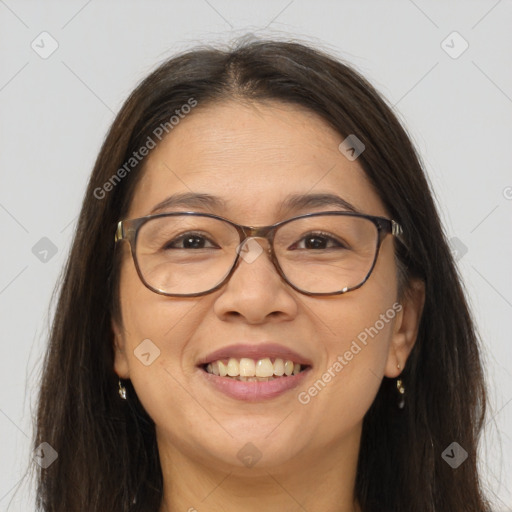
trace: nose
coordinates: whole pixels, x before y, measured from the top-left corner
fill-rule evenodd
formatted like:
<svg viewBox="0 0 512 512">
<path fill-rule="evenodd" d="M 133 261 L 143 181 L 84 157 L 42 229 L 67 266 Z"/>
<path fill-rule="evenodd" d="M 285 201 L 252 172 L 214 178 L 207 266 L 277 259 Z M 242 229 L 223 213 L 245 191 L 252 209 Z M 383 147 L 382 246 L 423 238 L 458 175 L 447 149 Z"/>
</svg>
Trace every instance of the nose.
<svg viewBox="0 0 512 512">
<path fill-rule="evenodd" d="M 297 302 L 294 296 L 295 292 L 281 277 L 271 260 L 269 241 L 262 238 L 251 237 L 245 240 L 238 249 L 239 259 L 237 266 L 230 278 L 217 297 L 214 306 L 214 310 L 217 316 L 223 320 L 236 319 L 252 324 L 257 324 L 267 322 L 271 319 L 281 321 L 293 319 L 297 313 Z"/>
</svg>

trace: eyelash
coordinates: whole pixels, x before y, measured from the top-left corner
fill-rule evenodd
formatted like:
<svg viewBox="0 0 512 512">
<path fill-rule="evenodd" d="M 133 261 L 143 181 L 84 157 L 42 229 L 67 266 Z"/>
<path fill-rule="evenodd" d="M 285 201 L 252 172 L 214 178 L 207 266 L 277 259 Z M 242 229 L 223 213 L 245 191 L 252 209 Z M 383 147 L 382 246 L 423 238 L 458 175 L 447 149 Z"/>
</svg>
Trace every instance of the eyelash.
<svg viewBox="0 0 512 512">
<path fill-rule="evenodd" d="M 197 232 L 188 232 L 166 243 L 163 248 L 164 250 L 169 249 L 174 249 L 174 247 L 169 247 L 170 245 L 187 239 L 188 238 L 196 237 L 201 239 L 208 240 L 213 246 L 218 248 L 209 238 Z M 177 249 L 187 249 L 182 247 L 180 248 Z M 209 248 L 211 247 L 206 247 Z"/>
<path fill-rule="evenodd" d="M 336 245 L 336 247 L 328 247 L 325 249 L 340 248 L 346 248 L 346 245 L 329 234 L 324 232 L 316 231 L 318 232 L 312 232 L 305 235 L 300 239 L 300 241 L 304 241 L 308 238 L 323 238 L 327 240 L 327 242 L 334 242 Z"/>
</svg>

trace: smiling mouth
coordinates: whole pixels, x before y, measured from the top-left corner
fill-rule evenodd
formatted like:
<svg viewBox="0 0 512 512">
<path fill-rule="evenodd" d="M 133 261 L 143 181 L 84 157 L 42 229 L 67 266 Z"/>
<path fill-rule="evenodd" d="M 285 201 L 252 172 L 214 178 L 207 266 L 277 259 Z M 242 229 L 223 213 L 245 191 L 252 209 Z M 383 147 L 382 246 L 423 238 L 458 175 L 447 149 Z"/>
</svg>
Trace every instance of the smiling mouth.
<svg viewBox="0 0 512 512">
<path fill-rule="evenodd" d="M 250 382 L 264 382 L 296 375 L 311 367 L 308 365 L 303 365 L 287 359 L 266 357 L 261 359 L 243 358 L 237 358 L 221 359 L 202 365 L 201 368 L 206 372 L 216 376 L 229 378 L 234 380 Z"/>
</svg>

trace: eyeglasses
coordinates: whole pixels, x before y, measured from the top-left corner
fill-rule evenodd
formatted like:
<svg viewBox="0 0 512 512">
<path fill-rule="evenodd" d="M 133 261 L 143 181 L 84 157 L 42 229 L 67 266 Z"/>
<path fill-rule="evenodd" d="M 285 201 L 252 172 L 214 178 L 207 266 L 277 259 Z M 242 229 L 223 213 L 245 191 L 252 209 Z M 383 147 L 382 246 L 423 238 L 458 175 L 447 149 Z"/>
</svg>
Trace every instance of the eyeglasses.
<svg viewBox="0 0 512 512">
<path fill-rule="evenodd" d="M 281 277 L 287 284 L 300 293 L 315 296 L 343 294 L 361 287 L 368 279 L 375 265 L 381 244 L 387 234 L 402 235 L 402 227 L 393 220 L 357 213 L 341 211 L 328 211 L 301 215 L 270 226 L 254 227 L 239 225 L 217 215 L 194 212 L 173 212 L 120 221 L 117 226 L 115 242 L 128 241 L 138 275 L 145 286 L 156 293 L 168 296 L 192 297 L 206 295 L 222 287 L 229 279 L 242 259 L 247 263 L 251 263 L 266 252 Z M 265 252 L 255 238 L 266 238 L 269 247 Z"/>
</svg>

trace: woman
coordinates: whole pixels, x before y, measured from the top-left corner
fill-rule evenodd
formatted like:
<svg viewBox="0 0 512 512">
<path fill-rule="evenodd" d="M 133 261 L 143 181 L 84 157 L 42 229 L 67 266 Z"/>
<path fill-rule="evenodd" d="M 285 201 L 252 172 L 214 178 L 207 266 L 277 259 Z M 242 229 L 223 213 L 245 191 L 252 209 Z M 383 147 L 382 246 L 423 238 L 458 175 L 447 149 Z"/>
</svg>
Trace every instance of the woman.
<svg viewBox="0 0 512 512">
<path fill-rule="evenodd" d="M 58 455 L 51 464 L 40 464 L 37 507 L 45 511 L 284 511 L 483 511 L 489 508 L 481 491 L 475 454 L 485 412 L 485 390 L 477 338 L 460 283 L 420 161 L 403 127 L 373 87 L 352 69 L 321 52 L 301 44 L 263 41 L 242 44 L 233 50 L 196 49 L 165 62 L 136 88 L 120 111 L 104 143 L 91 176 L 62 285 L 46 359 L 37 420 L 36 448 L 46 442 Z"/>
</svg>

